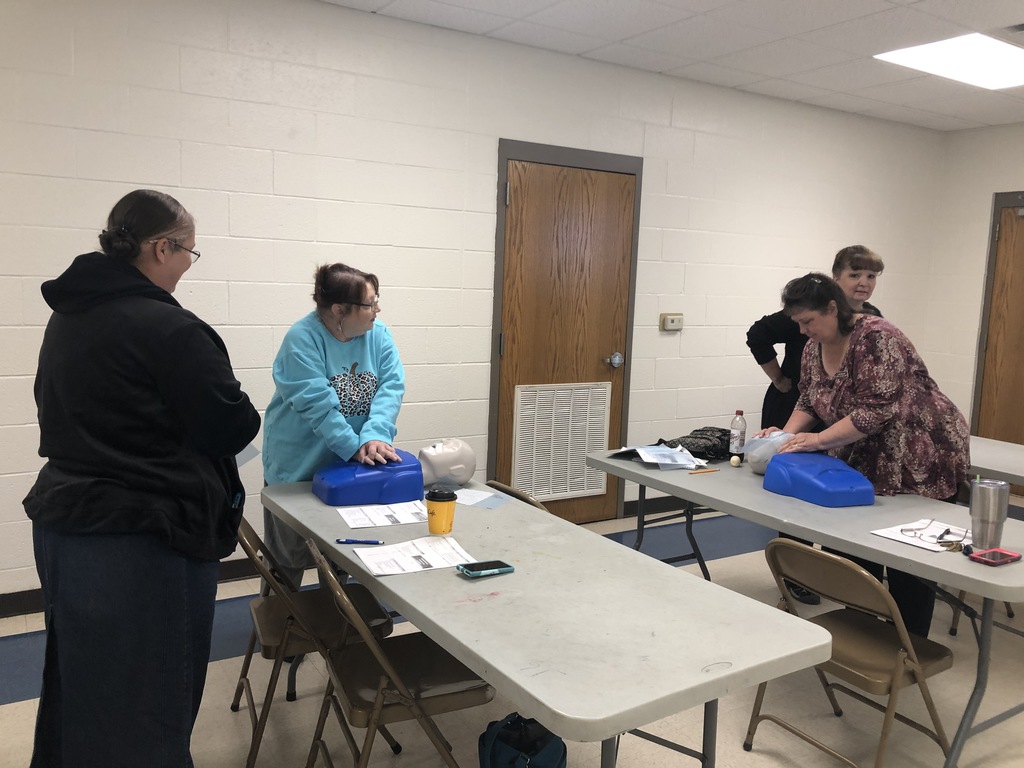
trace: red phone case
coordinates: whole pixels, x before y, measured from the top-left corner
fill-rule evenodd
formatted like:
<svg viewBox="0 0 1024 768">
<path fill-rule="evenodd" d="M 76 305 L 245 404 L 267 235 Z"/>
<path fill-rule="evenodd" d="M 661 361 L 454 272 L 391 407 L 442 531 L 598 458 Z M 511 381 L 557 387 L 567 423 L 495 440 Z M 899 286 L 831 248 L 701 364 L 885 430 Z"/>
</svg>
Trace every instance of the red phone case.
<svg viewBox="0 0 1024 768">
<path fill-rule="evenodd" d="M 1021 560 L 1022 554 L 999 548 L 994 548 L 986 550 L 974 551 L 968 556 L 971 560 L 991 566 L 996 566 L 1003 565 Z M 985 555 L 995 555 L 996 559 L 989 558 Z"/>
</svg>

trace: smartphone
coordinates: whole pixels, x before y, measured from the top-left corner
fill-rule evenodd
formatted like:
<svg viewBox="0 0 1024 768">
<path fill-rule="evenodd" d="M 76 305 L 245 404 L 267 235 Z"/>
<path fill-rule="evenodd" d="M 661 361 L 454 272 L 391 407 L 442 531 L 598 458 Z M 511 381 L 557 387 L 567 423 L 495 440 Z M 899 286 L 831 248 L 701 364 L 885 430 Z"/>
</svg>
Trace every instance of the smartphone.
<svg viewBox="0 0 1024 768">
<path fill-rule="evenodd" d="M 455 566 L 460 573 L 470 578 L 477 578 L 506 573 L 510 573 L 514 571 L 514 566 L 499 560 L 485 561 L 460 564 Z"/>
<path fill-rule="evenodd" d="M 1021 560 L 1021 554 L 1007 550 L 997 548 L 970 552 L 969 559 L 988 565 L 997 566 Z"/>
</svg>

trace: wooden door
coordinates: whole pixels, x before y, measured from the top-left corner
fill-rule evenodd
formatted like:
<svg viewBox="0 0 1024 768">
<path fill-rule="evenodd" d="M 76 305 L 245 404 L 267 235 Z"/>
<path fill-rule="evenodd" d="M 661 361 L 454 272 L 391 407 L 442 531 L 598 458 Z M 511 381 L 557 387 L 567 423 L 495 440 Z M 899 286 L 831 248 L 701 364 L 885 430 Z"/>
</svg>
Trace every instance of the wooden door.
<svg viewBox="0 0 1024 768">
<path fill-rule="evenodd" d="M 614 367 L 605 361 L 617 352 L 628 360 L 628 326 L 631 319 L 631 281 L 635 240 L 636 175 L 508 159 L 500 317 L 500 352 L 495 457 L 495 478 L 508 483 L 511 476 L 516 385 L 611 382 L 608 446 L 621 446 L 623 407 L 627 379 L 626 366 Z M 620 480 L 609 476 L 605 495 L 544 501 L 552 513 L 576 523 L 612 518 L 617 514 Z"/>
<path fill-rule="evenodd" d="M 997 207 L 996 218 L 994 258 L 991 262 L 987 303 L 987 320 L 983 326 L 984 349 L 980 351 L 980 397 L 976 398 L 975 435 L 1024 445 L 1024 409 L 1020 408 L 1021 394 L 1024 390 L 1024 359 L 1019 352 L 1024 346 L 1024 220 L 1024 198 L 1015 205 Z M 1021 494 L 1024 488 L 1014 485 L 1012 493 Z"/>
</svg>

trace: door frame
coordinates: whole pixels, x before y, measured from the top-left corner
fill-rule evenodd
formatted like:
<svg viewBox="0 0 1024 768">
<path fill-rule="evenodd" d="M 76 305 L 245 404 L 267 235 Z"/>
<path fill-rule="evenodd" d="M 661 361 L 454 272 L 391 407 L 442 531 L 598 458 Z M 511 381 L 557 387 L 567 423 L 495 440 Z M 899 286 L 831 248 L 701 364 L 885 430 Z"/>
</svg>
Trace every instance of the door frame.
<svg viewBox="0 0 1024 768">
<path fill-rule="evenodd" d="M 991 315 L 991 303 L 994 287 L 998 247 L 999 226 L 1001 211 L 1005 208 L 1024 207 L 1024 192 L 994 193 L 990 227 L 990 232 L 981 317 L 976 352 L 976 365 L 973 386 L 972 409 L 969 432 L 973 435 L 977 433 L 982 397 L 982 389 L 989 323 Z"/>
<path fill-rule="evenodd" d="M 505 233 L 506 223 L 508 178 L 507 171 L 509 161 L 514 160 L 549 165 L 633 175 L 636 179 L 636 193 L 634 197 L 634 217 L 629 270 L 629 286 L 627 300 L 627 319 L 621 424 L 621 435 L 628 435 L 629 398 L 632 360 L 632 346 L 635 303 L 643 161 L 642 157 L 615 154 L 499 138 L 496 201 L 495 256 L 490 383 L 488 411 L 488 444 L 487 479 L 495 479 L 501 348 Z M 625 483 L 619 482 L 616 504 L 616 517 L 623 517 Z"/>
</svg>

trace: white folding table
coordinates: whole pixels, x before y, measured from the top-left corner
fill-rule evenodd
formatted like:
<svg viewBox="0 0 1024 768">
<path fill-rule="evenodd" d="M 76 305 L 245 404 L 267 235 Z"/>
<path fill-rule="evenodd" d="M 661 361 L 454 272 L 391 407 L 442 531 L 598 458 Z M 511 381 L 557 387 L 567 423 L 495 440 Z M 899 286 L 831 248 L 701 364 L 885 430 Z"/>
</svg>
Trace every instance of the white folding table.
<svg viewBox="0 0 1024 768">
<path fill-rule="evenodd" d="M 1024 445 L 1012 443 L 974 436 L 970 436 L 971 472 L 990 479 L 997 479 L 1019 485 L 1024 483 Z"/>
<path fill-rule="evenodd" d="M 970 527 L 968 509 L 917 496 L 876 497 L 874 506 L 826 508 L 763 490 L 763 478 L 753 473 L 745 464 L 735 468 L 723 462 L 717 472 L 691 474 L 684 470 L 658 470 L 630 460 L 610 458 L 608 451 L 588 454 L 587 465 L 701 506 L 705 506 L 853 555 L 865 558 L 983 598 L 981 625 L 978 635 L 979 655 L 976 682 L 944 765 L 949 768 L 956 765 L 967 738 L 1024 710 L 1024 703 L 976 726 L 972 726 L 987 685 L 993 627 L 994 601 L 1019 602 L 1024 599 L 1024 566 L 991 567 L 976 563 L 957 553 L 928 551 L 876 535 L 870 531 L 902 525 L 925 517 Z M 1004 527 L 1003 545 L 1018 552 L 1024 547 L 1024 522 L 1010 519 Z"/>
<path fill-rule="evenodd" d="M 511 700 L 523 715 L 536 718 L 552 731 L 571 741 L 602 741 L 602 768 L 614 766 L 619 735 L 697 705 L 704 705 L 703 744 L 699 752 L 638 731 L 643 736 L 714 766 L 718 698 L 824 661 L 831 655 L 831 638 L 825 630 L 776 609 L 675 568 L 511 498 L 493 510 L 458 504 L 452 536 L 477 560 L 502 559 L 516 566 L 515 573 L 471 581 L 448 569 L 379 577 L 369 574 L 351 545 L 340 545 L 334 540 L 351 536 L 380 539 L 390 544 L 427 535 L 425 523 L 350 530 L 336 510 L 321 503 L 310 491 L 310 482 L 267 486 L 261 495 L 264 505 L 301 534 L 313 538 L 323 552 Z"/>
</svg>

